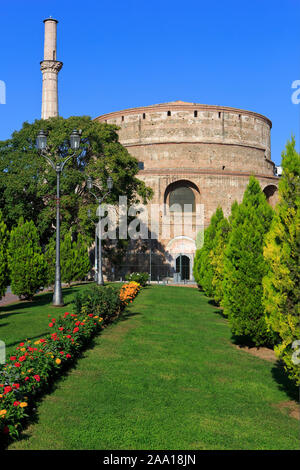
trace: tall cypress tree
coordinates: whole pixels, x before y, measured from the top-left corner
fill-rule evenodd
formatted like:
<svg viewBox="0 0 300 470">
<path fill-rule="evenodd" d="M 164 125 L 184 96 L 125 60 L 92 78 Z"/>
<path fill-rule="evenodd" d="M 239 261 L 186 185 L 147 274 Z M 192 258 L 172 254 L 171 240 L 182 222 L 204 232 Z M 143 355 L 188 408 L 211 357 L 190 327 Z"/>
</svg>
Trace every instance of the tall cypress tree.
<svg viewBox="0 0 300 470">
<path fill-rule="evenodd" d="M 211 265 L 210 252 L 214 248 L 215 238 L 219 223 L 224 219 L 224 217 L 222 209 L 219 206 L 216 211 L 213 215 L 211 219 L 210 224 L 207 228 L 204 233 L 204 240 L 203 247 L 196 254 L 196 265 L 194 271 L 194 276 L 198 285 L 202 287 L 207 296 L 212 296 L 213 292 L 212 282 L 213 274 L 213 269 Z"/>
<path fill-rule="evenodd" d="M 16 227 L 11 230 L 10 238 L 8 246 L 8 263 L 11 280 L 11 288 L 13 293 L 30 301 L 39 288 L 44 286 L 46 281 L 46 272 L 47 268 L 45 260 L 40 247 L 37 229 L 32 221 L 26 221 L 21 217 Z"/>
<path fill-rule="evenodd" d="M 3 220 L 2 213 L 0 209 L 0 300 L 4 294 L 9 283 L 8 268 L 7 250 L 8 248 L 8 240 L 9 236 L 6 225 Z"/>
<path fill-rule="evenodd" d="M 293 342 L 300 339 L 300 275 L 299 271 L 300 261 L 300 155 L 296 151 L 294 138 L 287 143 L 285 150 L 282 154 L 282 165 L 283 171 L 279 186 L 279 200 L 276 206 L 274 219 L 270 231 L 266 237 L 266 244 L 264 252 L 269 268 L 268 274 L 263 278 L 264 298 L 264 304 L 266 312 L 266 320 L 268 325 L 280 335 L 281 343 L 274 348 L 276 352 L 283 360 L 291 378 L 300 384 L 299 373 L 299 366 L 292 356 L 297 352 L 293 348 Z"/>
<path fill-rule="evenodd" d="M 242 203 L 237 207 L 233 221 L 231 235 L 225 252 L 224 269 L 224 313 L 228 316 L 233 335 L 248 337 L 256 345 L 269 344 L 274 341 L 274 333 L 267 330 L 264 314 L 264 308 L 262 302 L 262 280 L 267 270 L 267 265 L 263 255 L 264 236 L 269 230 L 273 215 L 273 210 L 267 202 L 258 182 L 254 177 L 250 177 L 249 183 L 245 192 Z"/>
</svg>

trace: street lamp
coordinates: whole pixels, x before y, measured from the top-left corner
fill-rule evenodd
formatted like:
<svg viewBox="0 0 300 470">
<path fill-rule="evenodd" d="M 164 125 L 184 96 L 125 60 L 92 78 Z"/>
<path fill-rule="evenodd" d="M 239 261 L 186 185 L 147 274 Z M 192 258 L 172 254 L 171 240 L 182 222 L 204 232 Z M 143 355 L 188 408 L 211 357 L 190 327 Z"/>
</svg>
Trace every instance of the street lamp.
<svg viewBox="0 0 300 470">
<path fill-rule="evenodd" d="M 93 187 L 97 187 L 100 191 L 102 189 L 98 185 L 94 183 L 92 178 L 90 175 L 87 179 L 87 188 L 89 191 L 96 199 L 99 207 L 106 197 L 111 191 L 113 187 L 113 180 L 110 175 L 107 179 L 107 185 L 108 191 L 100 198 L 91 191 Z M 100 211 L 99 213 L 98 229 L 99 239 L 99 248 L 98 253 L 99 257 L 98 264 L 98 273 L 96 273 L 96 277 L 97 285 L 104 285 L 103 275 L 102 268 L 102 234 L 100 220 L 101 220 Z M 96 244 L 95 257 L 97 256 L 97 231 L 96 229 L 95 244 Z M 95 265 L 97 266 L 96 260 Z"/>
<path fill-rule="evenodd" d="M 60 176 L 67 161 L 73 157 L 80 146 L 80 134 L 75 128 L 70 137 L 70 147 L 74 152 L 74 153 L 62 160 L 61 159 L 57 162 L 52 161 L 47 154 L 47 136 L 43 130 L 39 131 L 36 141 L 37 148 L 41 154 L 56 172 L 57 176 L 57 184 L 56 207 L 56 253 L 55 276 L 55 281 L 53 299 L 53 306 L 60 307 L 64 305 L 62 294 L 61 283 L 60 254 Z"/>
</svg>

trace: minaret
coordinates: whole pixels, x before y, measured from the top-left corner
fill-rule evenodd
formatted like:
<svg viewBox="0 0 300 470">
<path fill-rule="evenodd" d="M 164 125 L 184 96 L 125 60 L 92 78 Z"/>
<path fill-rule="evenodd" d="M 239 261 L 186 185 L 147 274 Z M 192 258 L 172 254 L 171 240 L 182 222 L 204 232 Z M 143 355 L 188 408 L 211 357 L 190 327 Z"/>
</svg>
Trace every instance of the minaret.
<svg viewBox="0 0 300 470">
<path fill-rule="evenodd" d="M 44 60 L 40 63 L 43 76 L 42 105 L 42 111 L 41 118 L 46 119 L 58 116 L 58 89 L 57 85 L 58 79 L 58 73 L 62 67 L 63 63 L 56 60 L 56 49 L 57 25 L 58 21 L 50 17 L 44 20 L 45 28 L 44 51 Z"/>
</svg>

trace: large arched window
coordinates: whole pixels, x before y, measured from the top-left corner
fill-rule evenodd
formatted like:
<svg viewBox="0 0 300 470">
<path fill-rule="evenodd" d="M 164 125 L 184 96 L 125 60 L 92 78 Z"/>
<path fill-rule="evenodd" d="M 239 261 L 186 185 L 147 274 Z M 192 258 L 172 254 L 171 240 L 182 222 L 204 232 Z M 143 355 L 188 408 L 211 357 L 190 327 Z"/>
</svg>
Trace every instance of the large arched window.
<svg viewBox="0 0 300 470">
<path fill-rule="evenodd" d="M 169 193 L 169 207 L 170 211 L 175 212 L 183 211 L 190 212 L 195 212 L 195 196 L 193 191 L 190 187 L 182 186 L 176 188 Z"/>
</svg>

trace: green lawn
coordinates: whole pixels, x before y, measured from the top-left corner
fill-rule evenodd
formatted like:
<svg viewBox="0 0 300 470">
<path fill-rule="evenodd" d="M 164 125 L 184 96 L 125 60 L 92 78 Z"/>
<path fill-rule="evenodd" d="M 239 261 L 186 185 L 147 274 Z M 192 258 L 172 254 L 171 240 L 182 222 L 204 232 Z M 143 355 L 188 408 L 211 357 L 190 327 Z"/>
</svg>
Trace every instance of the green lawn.
<svg viewBox="0 0 300 470">
<path fill-rule="evenodd" d="M 299 449 L 299 422 L 277 406 L 281 402 L 291 400 L 284 383 L 280 371 L 274 364 L 255 357 L 236 348 L 231 342 L 228 323 L 208 301 L 204 295 L 192 288 L 162 286 L 145 288 L 133 303 L 124 318 L 117 323 L 110 326 L 95 340 L 93 348 L 86 351 L 75 368 L 62 378 L 53 392 L 45 397 L 39 405 L 36 423 L 30 425 L 24 433 L 22 440 L 10 445 L 10 449 L 254 449 Z M 47 315 L 57 310 L 47 306 L 50 296 L 40 296 L 44 303 L 40 312 L 21 308 L 0 320 L 1 338 L 9 333 L 9 342 L 14 344 L 25 337 L 36 337 L 46 331 Z M 70 299 L 77 287 L 64 298 Z"/>
</svg>

